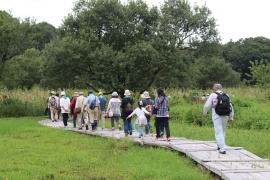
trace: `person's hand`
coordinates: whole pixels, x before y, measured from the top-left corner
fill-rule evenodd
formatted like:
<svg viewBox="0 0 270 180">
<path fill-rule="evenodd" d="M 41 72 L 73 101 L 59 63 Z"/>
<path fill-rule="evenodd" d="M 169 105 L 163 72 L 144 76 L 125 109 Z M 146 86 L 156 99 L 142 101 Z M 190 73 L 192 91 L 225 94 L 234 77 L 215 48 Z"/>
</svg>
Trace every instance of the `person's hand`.
<svg viewBox="0 0 270 180">
<path fill-rule="evenodd" d="M 227 121 L 230 123 L 234 123 L 236 121 L 232 120 Z"/>
</svg>

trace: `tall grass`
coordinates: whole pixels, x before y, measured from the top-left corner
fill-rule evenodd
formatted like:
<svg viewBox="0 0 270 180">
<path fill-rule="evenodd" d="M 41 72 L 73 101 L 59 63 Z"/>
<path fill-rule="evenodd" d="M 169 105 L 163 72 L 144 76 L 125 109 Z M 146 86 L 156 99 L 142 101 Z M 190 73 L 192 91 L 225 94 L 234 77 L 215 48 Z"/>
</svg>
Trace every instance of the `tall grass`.
<svg viewBox="0 0 270 180">
<path fill-rule="evenodd" d="M 234 105 L 235 113 L 235 120 L 234 128 L 253 129 L 270 129 L 270 90 L 256 87 L 240 87 L 238 88 L 229 88 L 224 90 L 231 98 Z M 49 95 L 49 90 L 42 89 L 38 87 L 36 87 L 30 90 L 25 90 L 17 89 L 9 91 L 4 89 L 0 90 L 0 117 L 9 117 L 32 116 L 39 116 L 44 114 L 44 110 L 47 105 L 46 101 Z M 170 110 L 172 121 L 193 124 L 199 126 L 208 126 L 212 124 L 210 114 L 206 117 L 202 116 L 203 102 L 199 100 L 199 104 L 194 98 L 194 94 L 198 94 L 200 99 L 202 95 L 209 94 L 213 91 L 211 90 L 191 90 L 167 89 L 166 93 L 170 98 Z M 70 98 L 75 91 L 82 91 L 77 89 L 67 89 L 66 92 Z M 138 93 L 133 94 L 135 101 L 138 101 L 140 97 Z M 150 92 L 152 97 L 154 97 L 155 91 L 153 88 Z M 82 90 L 86 94 L 88 90 Z M 62 90 L 54 90 L 59 92 Z M 107 96 L 108 100 L 111 97 Z"/>
</svg>

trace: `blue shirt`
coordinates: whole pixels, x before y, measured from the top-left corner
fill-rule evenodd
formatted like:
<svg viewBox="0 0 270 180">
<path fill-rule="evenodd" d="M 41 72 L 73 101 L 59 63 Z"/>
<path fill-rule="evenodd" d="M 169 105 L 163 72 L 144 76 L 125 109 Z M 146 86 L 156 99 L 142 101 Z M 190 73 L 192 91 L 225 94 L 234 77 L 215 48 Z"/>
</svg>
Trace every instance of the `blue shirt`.
<svg viewBox="0 0 270 180">
<path fill-rule="evenodd" d="M 99 98 L 98 98 L 93 94 L 89 94 L 89 95 L 86 100 L 85 104 L 89 105 L 90 106 L 93 100 L 96 98 L 96 106 L 97 108 L 100 103 Z"/>
<path fill-rule="evenodd" d="M 106 96 L 100 95 L 99 98 L 100 103 L 101 111 L 104 111 L 105 113 L 106 109 L 106 105 L 107 101 L 105 97 Z"/>
</svg>

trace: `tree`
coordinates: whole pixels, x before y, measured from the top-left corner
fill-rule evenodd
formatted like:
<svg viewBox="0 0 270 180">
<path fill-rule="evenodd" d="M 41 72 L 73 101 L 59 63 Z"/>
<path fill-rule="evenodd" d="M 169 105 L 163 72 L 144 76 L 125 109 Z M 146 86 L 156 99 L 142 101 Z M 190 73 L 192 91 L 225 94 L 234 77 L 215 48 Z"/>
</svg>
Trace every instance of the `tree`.
<svg viewBox="0 0 270 180">
<path fill-rule="evenodd" d="M 224 86 L 231 87 L 239 84 L 240 82 L 240 77 L 239 73 L 235 72 L 232 68 L 230 64 L 225 62 L 224 60 L 216 57 L 213 57 L 209 58 L 198 58 L 195 64 L 195 68 L 197 72 L 196 75 L 197 87 L 201 88 L 206 89 L 210 87 L 215 83 L 220 83 L 224 85 Z"/>
<path fill-rule="evenodd" d="M 257 38 L 252 38 L 240 39 L 239 41 L 235 42 L 230 42 L 224 45 L 223 52 L 223 56 L 225 60 L 226 61 L 231 63 L 234 70 L 235 70 L 240 73 L 241 73 L 241 79 L 248 79 L 249 81 L 250 77 L 250 76 L 246 75 L 251 73 L 249 68 L 252 64 L 251 63 L 262 59 L 267 60 L 265 61 L 270 62 L 270 39 L 269 39 L 262 37 L 255 37 Z"/>
<path fill-rule="evenodd" d="M 215 20 L 210 17 L 210 11 L 205 7 L 201 7 L 195 6 L 193 9 L 186 1 L 178 0 L 167 0 L 160 10 L 156 7 L 149 8 L 146 3 L 140 0 L 136 1 L 130 1 L 126 4 L 122 4 L 117 0 L 81 0 L 75 5 L 74 12 L 65 19 L 64 24 L 60 31 L 60 37 L 54 40 L 45 48 L 44 53 L 45 61 L 42 67 L 44 80 L 42 85 L 50 87 L 89 87 L 97 90 L 101 88 L 110 92 L 114 90 L 121 92 L 126 88 L 133 89 L 139 91 L 158 86 L 174 85 L 182 83 L 189 72 L 194 62 L 194 57 L 198 55 L 197 51 L 202 51 L 203 44 L 218 42 L 217 33 L 215 27 Z M 185 83 L 187 87 L 193 79 L 189 78 Z M 53 80 L 58 83 L 54 83 L 49 80 Z M 68 78 L 70 83 L 64 79 Z"/>
<path fill-rule="evenodd" d="M 263 86 L 270 85 L 270 63 L 265 62 L 265 61 L 262 60 L 260 61 L 251 62 L 250 73 L 251 80 L 249 81 L 251 84 L 255 84 Z"/>
<path fill-rule="evenodd" d="M 12 17 L 12 15 L 4 11 L 0 11 L 0 68 L 0 78 L 1 80 L 1 75 L 3 71 L 3 67 L 5 62 L 14 57 L 24 53 L 25 50 L 32 48 L 43 49 L 46 43 L 48 43 L 56 34 L 56 29 L 51 25 L 47 23 L 41 23 L 37 24 L 32 20 L 28 18 L 22 21 L 16 18 Z"/>
<path fill-rule="evenodd" d="M 28 49 L 21 55 L 16 56 L 9 60 L 8 63 L 5 63 L 3 73 L 3 82 L 6 87 L 10 89 L 15 88 L 26 88 L 30 89 L 33 85 L 38 84 L 39 84 L 40 80 L 40 65 L 42 61 L 41 56 L 39 51 L 35 49 Z"/>
</svg>

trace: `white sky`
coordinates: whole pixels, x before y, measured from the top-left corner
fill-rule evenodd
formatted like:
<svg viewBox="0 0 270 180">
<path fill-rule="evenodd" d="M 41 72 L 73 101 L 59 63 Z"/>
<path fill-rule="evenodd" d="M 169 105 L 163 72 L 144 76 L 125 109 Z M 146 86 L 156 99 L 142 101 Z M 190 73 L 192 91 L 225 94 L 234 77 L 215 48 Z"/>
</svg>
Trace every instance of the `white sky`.
<svg viewBox="0 0 270 180">
<path fill-rule="evenodd" d="M 269 11 L 270 4 L 270 0 L 189 0 L 192 4 L 196 3 L 200 5 L 206 4 L 211 10 L 213 14 L 217 21 L 218 27 L 220 34 L 223 43 L 227 42 L 231 39 L 235 41 L 241 38 L 263 36 L 270 38 L 270 9 Z M 72 8 L 76 0 L 0 0 L 0 10 L 10 11 L 15 17 L 24 18 L 28 17 L 33 18 L 37 20 L 37 22 L 45 21 L 57 27 L 61 24 L 64 17 L 68 15 L 68 13 L 72 12 Z M 163 0 L 144 0 L 150 5 L 158 5 L 162 4 Z M 125 2 L 128 0 L 123 0 L 121 1 Z"/>
</svg>

